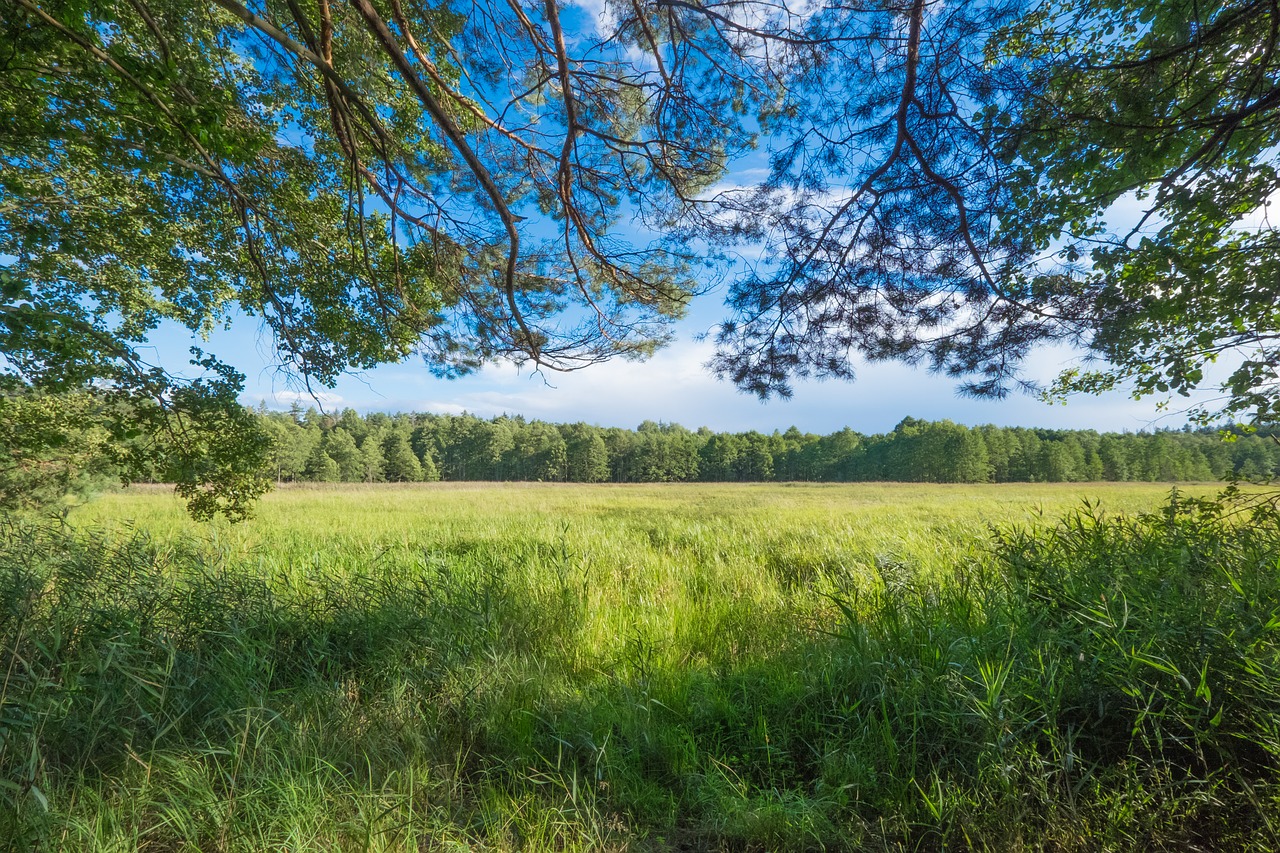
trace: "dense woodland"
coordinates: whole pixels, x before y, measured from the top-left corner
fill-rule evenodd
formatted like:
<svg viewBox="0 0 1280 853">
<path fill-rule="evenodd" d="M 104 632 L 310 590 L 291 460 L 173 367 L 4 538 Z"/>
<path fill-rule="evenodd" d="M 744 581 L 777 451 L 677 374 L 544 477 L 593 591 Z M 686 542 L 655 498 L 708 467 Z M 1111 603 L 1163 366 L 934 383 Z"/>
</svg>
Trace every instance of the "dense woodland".
<svg viewBox="0 0 1280 853">
<path fill-rule="evenodd" d="M 1114 433 L 982 426 L 971 428 L 948 421 L 930 422 L 906 418 L 887 434 L 864 435 L 847 428 L 826 436 L 804 433 L 794 427 L 785 431 L 724 433 L 648 421 L 631 430 L 578 423 L 559 425 L 512 415 L 486 419 L 468 415 L 358 413 L 350 409 L 335 415 L 297 407 L 288 413 L 259 411 L 272 437 L 272 474 L 278 481 L 363 482 L 457 480 L 513 480 L 577 482 L 890 481 L 951 483 L 1112 481 L 1205 481 L 1227 477 L 1268 478 L 1280 473 L 1280 444 L 1269 432 L 1224 437 L 1215 430 Z"/>
</svg>

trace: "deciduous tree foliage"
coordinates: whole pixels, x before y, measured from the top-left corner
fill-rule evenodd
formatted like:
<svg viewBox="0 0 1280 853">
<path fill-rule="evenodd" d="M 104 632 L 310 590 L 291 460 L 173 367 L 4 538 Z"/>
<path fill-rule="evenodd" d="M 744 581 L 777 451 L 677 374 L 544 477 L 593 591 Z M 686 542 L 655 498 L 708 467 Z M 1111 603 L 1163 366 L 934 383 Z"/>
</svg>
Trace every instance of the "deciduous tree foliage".
<svg viewBox="0 0 1280 853">
<path fill-rule="evenodd" d="M 1280 7 L 1255 0 L 1147 3 L 1119 0 L 1046 6 L 1016 23 L 1003 50 L 1028 56 L 1030 91 L 1003 120 L 1004 143 L 1016 164 L 1006 230 L 1025 232 L 1038 250 L 1053 247 L 1087 297 L 1090 310 L 1080 322 L 1086 342 L 1112 364 L 1096 371 L 1064 374 L 1059 389 L 1095 391 L 1132 379 L 1140 393 L 1186 392 L 1202 383 L 1208 364 L 1221 359 L 1226 365 L 1222 399 L 1199 410 L 1202 417 L 1224 413 L 1261 422 L 1280 421 L 1280 234 L 1268 211 L 1280 188 Z"/>
<path fill-rule="evenodd" d="M 1279 13 L 1270 3 L 1106 0 L 865 0 L 827 5 L 738 0 L 610 0 L 598 15 L 564 2 L 363 0 L 0 0 L 0 353 L 24 394 L 86 389 L 106 402 L 108 432 L 162 458 L 200 512 L 239 511 L 265 486 L 266 441 L 235 401 L 241 379 L 210 355 L 195 354 L 204 377 L 187 381 L 141 359 L 138 346 L 162 320 L 204 332 L 242 312 L 271 328 L 283 367 L 303 383 L 331 383 L 344 371 L 419 355 L 445 376 L 503 357 L 558 370 L 651 353 L 704 277 L 698 265 L 736 250 L 760 259 L 735 271 L 713 368 L 750 392 L 786 395 L 795 376 L 852 377 L 854 357 L 909 360 L 956 376 L 967 393 L 1000 395 L 1023 383 L 1018 367 L 1036 345 L 1064 339 L 1085 345 L 1111 362 L 1100 371 L 1065 373 L 1055 390 L 1099 390 L 1131 378 L 1140 393 L 1185 392 L 1203 382 L 1208 361 L 1234 357 L 1221 410 L 1263 422 L 1277 418 L 1279 240 L 1263 213 L 1277 186 Z M 755 186 L 722 181 L 726 168 L 757 149 L 766 156 L 767 176 Z M 504 450 L 497 444 L 441 465 L 491 467 Z M 748 439 L 733 464 L 759 467 L 763 458 Z M 683 476 L 687 453 L 659 462 L 669 476 Z M 1122 223 L 1116 207 L 1138 210 L 1138 224 Z"/>
<path fill-rule="evenodd" d="M 0 446 L 6 449 L 0 461 L 0 512 L 53 505 L 64 496 L 78 491 L 109 470 L 112 448 L 104 431 L 95 427 L 91 412 L 95 402 L 87 395 L 43 395 L 24 392 L 11 386 L 0 398 Z"/>
<path fill-rule="evenodd" d="M 152 413 L 140 420 L 174 457 L 201 510 L 240 510 L 266 483 L 254 473 L 264 444 L 235 402 L 239 378 L 203 353 L 196 360 L 214 378 L 187 383 L 141 360 L 137 346 L 165 319 L 205 333 L 237 311 L 262 319 L 274 334 L 282 366 L 306 383 L 330 383 L 343 371 L 425 354 L 430 367 L 447 375 L 502 356 L 568 370 L 613 356 L 644 356 L 665 338 L 664 321 L 683 311 L 693 256 L 677 236 L 622 244 L 611 231 L 623 205 L 642 220 L 667 222 L 674 199 L 692 194 L 718 173 L 735 143 L 701 135 L 698 103 L 653 96 L 660 75 L 632 66 L 621 43 L 606 51 L 567 39 L 558 6 L 485 3 L 456 7 L 407 2 L 302 0 L 244 4 L 231 0 L 6 0 L 0 4 L 0 253 L 5 273 L 0 338 L 6 371 L 34 390 L 94 387 Z M 201 458 L 239 454 L 247 470 L 208 470 Z M 678 64 L 710 66 L 695 50 Z"/>
</svg>

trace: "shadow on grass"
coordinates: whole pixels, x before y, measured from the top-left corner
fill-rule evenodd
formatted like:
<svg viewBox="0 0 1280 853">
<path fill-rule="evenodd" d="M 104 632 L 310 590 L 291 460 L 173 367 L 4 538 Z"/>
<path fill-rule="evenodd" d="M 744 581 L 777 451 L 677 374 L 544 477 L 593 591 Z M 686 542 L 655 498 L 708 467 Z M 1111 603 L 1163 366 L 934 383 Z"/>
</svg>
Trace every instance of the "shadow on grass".
<svg viewBox="0 0 1280 853">
<path fill-rule="evenodd" d="M 832 597 L 816 621 L 801 625 L 788 610 L 745 615 L 754 644 L 695 654 L 638 631 L 603 656 L 580 636 L 588 595 L 555 568 L 556 552 L 536 543 L 425 554 L 418 565 L 313 579 L 300 588 L 269 582 L 199 546 L 160 547 L 144 538 L 10 525 L 0 541 L 0 626 L 5 674 L 0 700 L 0 837 L 13 849 L 622 849 L 687 850 L 931 849 L 1277 849 L 1280 814 L 1280 534 L 1274 510 L 1175 499 L 1163 512 L 1135 520 L 1105 517 L 1089 506 L 1052 529 L 1000 533 L 991 558 L 926 585 L 901 566 L 882 566 L 877 580 Z M 819 569 L 771 564 L 793 591 Z"/>
</svg>

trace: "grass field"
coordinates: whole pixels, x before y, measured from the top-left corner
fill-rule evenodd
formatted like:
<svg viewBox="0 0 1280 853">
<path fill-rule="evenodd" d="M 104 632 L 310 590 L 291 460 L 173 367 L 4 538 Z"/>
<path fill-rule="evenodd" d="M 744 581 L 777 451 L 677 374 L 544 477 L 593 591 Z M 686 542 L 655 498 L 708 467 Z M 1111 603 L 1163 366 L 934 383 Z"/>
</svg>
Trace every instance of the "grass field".
<svg viewBox="0 0 1280 853">
<path fill-rule="evenodd" d="M 299 487 L 268 495 L 255 519 L 239 526 L 193 524 L 172 496 L 153 488 L 106 495 L 71 514 L 71 531 L 9 525 L 0 544 L 6 671 L 0 702 L 0 837 L 14 849 L 191 850 L 461 850 L 1156 849 L 1280 847 L 1280 534 L 1273 515 L 1231 515 L 1186 503 L 1172 509 L 1167 486 L 683 485 L 679 486 L 442 485 Z M 1108 517 L 1102 511 L 1152 514 L 1138 522 Z"/>
<path fill-rule="evenodd" d="M 141 487 L 102 496 L 72 515 L 76 526 L 126 526 L 165 542 L 193 538 L 208 542 L 223 556 L 260 562 L 269 576 L 294 575 L 305 580 L 318 566 L 324 576 L 377 563 L 420 570 L 424 554 L 455 555 L 481 548 L 498 550 L 504 563 L 509 549 L 571 551 L 577 568 L 600 573 L 597 604 L 610 605 L 620 582 L 636 582 L 657 590 L 673 575 L 683 578 L 711 570 L 754 580 L 760 567 L 770 574 L 827 563 L 854 571 L 888 560 L 908 563 L 917 571 L 949 570 L 975 545 L 986 545 L 991 526 L 1053 519 L 1089 500 L 1111 511 L 1139 512 L 1160 506 L 1170 494 L 1169 485 L 1128 483 L 967 485 L 874 484 L 726 484 L 598 485 L 513 483 L 444 483 L 434 484 L 286 486 L 264 498 L 254 519 L 242 524 L 192 522 L 167 486 Z M 1179 486 L 1184 495 L 1213 495 L 1219 486 Z"/>
</svg>

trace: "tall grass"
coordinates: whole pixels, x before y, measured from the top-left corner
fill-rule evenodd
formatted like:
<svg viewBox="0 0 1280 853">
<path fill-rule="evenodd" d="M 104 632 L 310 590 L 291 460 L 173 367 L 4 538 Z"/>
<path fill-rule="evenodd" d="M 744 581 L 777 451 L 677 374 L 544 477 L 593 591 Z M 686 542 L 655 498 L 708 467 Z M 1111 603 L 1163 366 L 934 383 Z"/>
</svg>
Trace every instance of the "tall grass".
<svg viewBox="0 0 1280 853">
<path fill-rule="evenodd" d="M 297 491 L 276 496 L 257 527 L 217 528 L 198 538 L 160 502 L 102 504 L 94 512 L 139 511 L 131 526 L 55 528 L 9 524 L 0 530 L 0 842 L 15 850 L 345 850 L 1280 849 L 1280 527 L 1274 507 L 1255 498 L 1213 502 L 1176 495 L 1159 506 L 1154 492 L 1104 492 L 1147 511 L 1112 515 L 1063 491 L 899 490 L 883 487 L 605 489 L 531 488 Z M 1036 495 L 1049 515 L 1008 523 Z M 1069 501 L 1078 509 L 1049 521 Z"/>
</svg>

